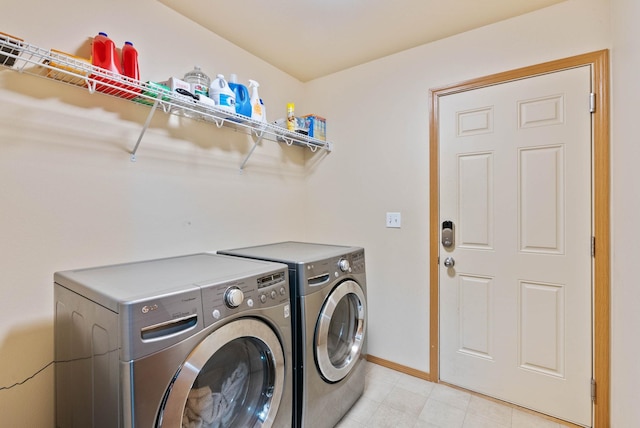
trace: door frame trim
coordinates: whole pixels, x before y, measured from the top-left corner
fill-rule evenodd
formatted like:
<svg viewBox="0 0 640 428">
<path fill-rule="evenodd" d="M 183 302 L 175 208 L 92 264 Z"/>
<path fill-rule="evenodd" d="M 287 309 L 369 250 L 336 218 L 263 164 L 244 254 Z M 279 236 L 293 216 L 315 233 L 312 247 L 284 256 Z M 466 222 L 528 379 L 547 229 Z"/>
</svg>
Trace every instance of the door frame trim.
<svg viewBox="0 0 640 428">
<path fill-rule="evenodd" d="M 596 246 L 593 261 L 593 377 L 597 386 L 597 393 L 593 405 L 593 427 L 606 428 L 610 426 L 610 233 L 610 183 L 609 50 L 606 49 L 495 74 L 429 90 L 430 120 L 430 314 L 430 381 L 439 382 L 439 235 L 439 101 L 440 97 L 540 75 L 588 65 L 592 70 L 592 89 L 596 96 L 596 107 L 592 117 L 593 149 L 592 154 L 593 230 Z"/>
</svg>

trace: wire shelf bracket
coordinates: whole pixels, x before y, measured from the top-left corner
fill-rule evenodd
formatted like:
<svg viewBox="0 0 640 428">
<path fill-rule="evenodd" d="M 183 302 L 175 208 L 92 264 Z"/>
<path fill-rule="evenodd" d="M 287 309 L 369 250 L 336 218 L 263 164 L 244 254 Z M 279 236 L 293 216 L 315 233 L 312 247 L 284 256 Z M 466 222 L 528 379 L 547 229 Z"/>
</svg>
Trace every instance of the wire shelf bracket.
<svg viewBox="0 0 640 428">
<path fill-rule="evenodd" d="M 131 157 L 130 158 L 132 162 L 136 162 L 136 154 L 143 137 L 145 133 L 149 126 L 153 116 L 160 102 L 159 98 L 155 100 L 155 101 L 150 111 L 144 124 L 140 134 L 134 147 L 131 153 Z"/>
</svg>

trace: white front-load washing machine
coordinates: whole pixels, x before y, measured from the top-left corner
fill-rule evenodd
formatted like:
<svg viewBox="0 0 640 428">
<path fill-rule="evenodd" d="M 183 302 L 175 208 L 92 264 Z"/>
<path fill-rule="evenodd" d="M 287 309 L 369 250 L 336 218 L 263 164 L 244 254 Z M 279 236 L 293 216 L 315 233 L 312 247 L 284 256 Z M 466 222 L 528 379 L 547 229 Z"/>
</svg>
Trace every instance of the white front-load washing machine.
<svg viewBox="0 0 640 428">
<path fill-rule="evenodd" d="M 217 253 L 288 264 L 294 316 L 294 427 L 315 428 L 332 428 L 348 411 L 363 393 L 365 380 L 365 339 L 367 304 L 366 299 L 365 257 L 363 248 L 298 242 L 283 242 L 272 244 L 221 251 Z"/>
<path fill-rule="evenodd" d="M 245 428 L 290 427 L 292 415 L 292 356 L 290 306 L 287 265 L 211 254 L 195 254 L 185 256 L 54 273 L 55 317 L 55 341 L 56 427 L 152 428 Z"/>
</svg>

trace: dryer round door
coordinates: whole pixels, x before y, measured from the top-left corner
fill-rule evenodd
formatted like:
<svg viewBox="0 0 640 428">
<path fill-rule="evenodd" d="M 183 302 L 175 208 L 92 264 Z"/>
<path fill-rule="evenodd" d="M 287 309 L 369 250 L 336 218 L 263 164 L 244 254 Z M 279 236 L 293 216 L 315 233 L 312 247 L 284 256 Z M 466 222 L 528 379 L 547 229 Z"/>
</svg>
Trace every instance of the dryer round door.
<svg viewBox="0 0 640 428">
<path fill-rule="evenodd" d="M 355 282 L 350 279 L 339 284 L 326 298 L 317 321 L 315 335 L 315 359 L 321 374 L 328 382 L 338 382 L 348 375 L 359 359 L 364 341 L 366 325 L 366 300 L 361 287 Z"/>
<path fill-rule="evenodd" d="M 267 428 L 272 426 L 282 396 L 285 378 L 284 355 L 281 343 L 271 328 L 263 322 L 248 318 L 234 321 L 216 330 L 205 338 L 189 355 L 177 373 L 165 396 L 156 426 L 169 428 L 184 427 Z"/>
</svg>

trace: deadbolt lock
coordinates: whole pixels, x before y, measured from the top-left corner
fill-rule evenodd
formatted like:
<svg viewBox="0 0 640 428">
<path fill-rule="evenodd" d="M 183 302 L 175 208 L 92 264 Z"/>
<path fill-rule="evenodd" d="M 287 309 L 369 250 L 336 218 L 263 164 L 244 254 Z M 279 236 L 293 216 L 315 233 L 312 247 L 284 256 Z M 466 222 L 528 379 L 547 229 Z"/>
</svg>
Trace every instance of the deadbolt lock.
<svg viewBox="0 0 640 428">
<path fill-rule="evenodd" d="M 444 221 L 442 224 L 442 243 L 443 247 L 448 248 L 452 248 L 454 245 L 454 225 L 452 221 Z"/>
</svg>

